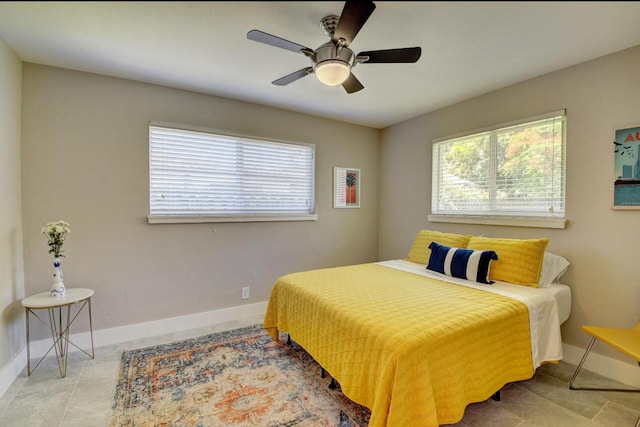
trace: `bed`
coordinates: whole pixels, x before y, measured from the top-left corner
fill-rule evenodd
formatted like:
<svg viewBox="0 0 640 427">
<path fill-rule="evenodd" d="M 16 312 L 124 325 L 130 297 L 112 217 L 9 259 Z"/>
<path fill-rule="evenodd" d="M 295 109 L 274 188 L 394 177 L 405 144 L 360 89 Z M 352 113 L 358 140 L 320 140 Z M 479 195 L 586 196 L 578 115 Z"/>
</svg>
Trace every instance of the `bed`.
<svg viewBox="0 0 640 427">
<path fill-rule="evenodd" d="M 571 304 L 570 287 L 556 282 L 560 275 L 545 279 L 552 281 L 538 287 L 490 279 L 490 284 L 444 274 L 426 268 L 435 252 L 425 259 L 423 248 L 419 258 L 411 256 L 413 249 L 434 238 L 433 231 L 417 237 L 408 258 L 287 274 L 276 281 L 269 300 L 264 326 L 274 340 L 278 341 L 280 332 L 285 332 L 300 345 L 338 382 L 345 396 L 371 410 L 370 426 L 432 426 L 459 422 L 468 404 L 486 400 L 508 383 L 529 379 L 540 364 L 562 360 L 560 326 L 569 316 Z M 537 282 L 542 276 L 545 241 L 537 267 Z M 506 250 L 498 250 L 498 260 L 509 261 L 511 254 Z M 458 247 L 465 248 L 473 244 L 473 236 L 466 236 Z M 531 263 L 530 254 L 525 256 L 527 266 Z"/>
</svg>

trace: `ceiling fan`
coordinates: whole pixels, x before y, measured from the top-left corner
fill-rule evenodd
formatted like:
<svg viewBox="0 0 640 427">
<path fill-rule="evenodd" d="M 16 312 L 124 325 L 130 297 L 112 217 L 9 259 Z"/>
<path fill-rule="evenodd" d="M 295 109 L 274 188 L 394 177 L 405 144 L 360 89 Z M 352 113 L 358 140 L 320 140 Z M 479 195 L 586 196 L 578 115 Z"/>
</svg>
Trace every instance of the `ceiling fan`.
<svg viewBox="0 0 640 427">
<path fill-rule="evenodd" d="M 247 33 L 248 39 L 302 54 L 311 59 L 311 65 L 273 81 L 274 85 L 284 86 L 310 74 L 314 74 L 324 84 L 330 86 L 342 85 L 347 93 L 353 93 L 365 88 L 352 72 L 352 68 L 357 64 L 386 63 L 414 63 L 421 57 L 421 48 L 417 47 L 367 51 L 360 52 L 356 55 L 349 47 L 351 43 L 373 12 L 376 6 L 372 1 L 352 0 L 346 0 L 341 16 L 333 15 L 325 16 L 321 21 L 321 27 L 330 40 L 314 50 L 307 47 L 255 29 Z"/>
</svg>

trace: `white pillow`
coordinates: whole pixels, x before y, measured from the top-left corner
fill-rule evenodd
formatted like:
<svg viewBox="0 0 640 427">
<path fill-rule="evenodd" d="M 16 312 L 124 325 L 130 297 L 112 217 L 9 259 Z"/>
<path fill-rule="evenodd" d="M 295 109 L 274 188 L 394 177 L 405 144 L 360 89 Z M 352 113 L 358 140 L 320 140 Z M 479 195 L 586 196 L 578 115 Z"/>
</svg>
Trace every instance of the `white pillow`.
<svg viewBox="0 0 640 427">
<path fill-rule="evenodd" d="M 571 263 L 566 259 L 558 255 L 548 252 L 544 252 L 543 263 L 539 281 L 539 286 L 548 286 L 554 282 L 558 282 L 560 278 L 567 270 Z"/>
</svg>

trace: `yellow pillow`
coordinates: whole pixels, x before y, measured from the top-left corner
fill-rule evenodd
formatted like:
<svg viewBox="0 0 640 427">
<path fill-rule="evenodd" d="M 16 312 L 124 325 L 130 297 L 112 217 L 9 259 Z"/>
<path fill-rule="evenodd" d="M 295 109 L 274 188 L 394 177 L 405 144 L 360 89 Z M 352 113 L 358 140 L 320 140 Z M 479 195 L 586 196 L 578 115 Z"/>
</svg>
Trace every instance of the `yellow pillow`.
<svg viewBox="0 0 640 427">
<path fill-rule="evenodd" d="M 445 246 L 461 248 L 466 248 L 467 245 L 471 236 L 467 235 L 463 235 L 427 230 L 420 230 L 416 237 L 410 250 L 407 259 L 409 261 L 422 264 L 428 264 L 431 252 L 429 246 L 433 241 Z"/>
<path fill-rule="evenodd" d="M 495 280 L 533 287 L 538 287 L 538 284 L 543 263 L 545 249 L 549 241 L 547 238 L 522 240 L 523 239 L 513 239 L 480 237 L 472 236 L 466 248 L 476 250 L 492 250 L 496 252 L 498 260 L 492 262 L 489 276 L 491 280 Z"/>
</svg>

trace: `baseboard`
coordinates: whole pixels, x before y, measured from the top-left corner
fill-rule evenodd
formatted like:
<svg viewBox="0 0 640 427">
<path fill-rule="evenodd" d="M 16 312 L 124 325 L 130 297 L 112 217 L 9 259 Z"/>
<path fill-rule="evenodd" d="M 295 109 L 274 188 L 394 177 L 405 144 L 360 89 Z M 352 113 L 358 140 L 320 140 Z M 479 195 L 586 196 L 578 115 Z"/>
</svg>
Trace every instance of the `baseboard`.
<svg viewBox="0 0 640 427">
<path fill-rule="evenodd" d="M 640 369 L 637 363 L 633 359 L 629 358 L 630 363 L 626 363 L 622 361 L 598 354 L 592 349 L 582 368 L 604 376 L 636 388 L 640 388 Z M 584 355 L 585 349 L 566 344 L 563 344 L 563 361 L 573 364 L 577 366 Z M 576 381 L 576 386 L 579 382 L 580 381 Z"/>
<path fill-rule="evenodd" d="M 94 346 L 99 347 L 171 333 L 174 333 L 197 328 L 264 315 L 267 308 L 267 301 L 258 303 L 233 307 L 201 313 L 118 327 L 98 330 L 94 330 Z M 27 364 L 27 351 L 25 346 L 13 360 L 0 369 L 0 398 L 4 394 L 15 380 L 23 371 Z M 32 360 L 41 358 L 51 347 L 51 337 L 31 342 L 30 348 Z M 70 340 L 82 349 L 91 349 L 91 338 L 89 332 L 71 334 Z M 69 351 L 79 351 L 70 345 Z"/>
<path fill-rule="evenodd" d="M 142 323 L 120 327 L 94 331 L 94 342 L 100 346 L 115 344 L 123 342 L 193 329 L 258 316 L 264 316 L 267 308 L 267 301 L 253 304 L 234 307 L 155 321 Z M 79 343 L 83 343 L 85 347 L 90 344 L 90 336 L 88 332 L 75 337 Z"/>
<path fill-rule="evenodd" d="M 27 363 L 26 348 L 22 348 L 24 349 L 16 355 L 10 362 L 0 369 L 0 399 L 15 380 L 20 374 L 26 365 Z"/>
</svg>

